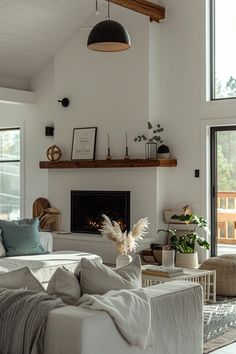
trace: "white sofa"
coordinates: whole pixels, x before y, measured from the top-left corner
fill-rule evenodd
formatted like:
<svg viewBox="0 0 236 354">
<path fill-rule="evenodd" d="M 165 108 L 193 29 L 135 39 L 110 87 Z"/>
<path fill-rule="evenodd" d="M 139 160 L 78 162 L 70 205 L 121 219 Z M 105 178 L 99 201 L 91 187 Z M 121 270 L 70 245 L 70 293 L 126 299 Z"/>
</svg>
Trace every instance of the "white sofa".
<svg viewBox="0 0 236 354">
<path fill-rule="evenodd" d="M 94 311 L 74 306 L 68 306 L 57 308 L 49 313 L 45 336 L 45 349 L 44 354 L 155 354 L 202 354 L 203 332 L 203 305 L 202 288 L 197 283 L 179 282 L 171 282 L 146 288 L 145 291 L 151 296 L 152 316 L 153 346 L 144 351 L 128 344 L 123 338 L 117 329 L 109 315 L 102 311 Z M 82 257 L 101 260 L 100 256 L 81 252 L 61 251 L 42 255 L 7 257 L 0 258 L 0 272 L 7 272 L 27 265 L 40 282 L 46 286 L 49 279 L 56 269 L 64 265 L 70 272 L 74 270 Z M 52 252 L 52 235 L 45 233 L 41 233 L 44 248 Z"/>
<path fill-rule="evenodd" d="M 50 312 L 48 318 L 45 339 L 45 354 L 144 354 L 202 354 L 203 350 L 203 299 L 201 286 L 195 283 L 175 281 L 146 288 L 146 292 L 150 295 L 151 299 L 152 315 L 153 347 L 149 347 L 145 351 L 130 345 L 126 342 L 118 331 L 109 315 L 102 311 L 93 311 L 78 307 L 72 306 L 68 306 L 56 309 Z"/>
<path fill-rule="evenodd" d="M 34 275 L 43 285 L 46 288 L 49 280 L 57 268 L 64 266 L 69 270 L 73 272 L 83 256 L 92 260 L 98 260 L 102 261 L 101 257 L 96 255 L 83 252 L 75 251 L 62 251 L 52 252 L 53 246 L 52 235 L 47 232 L 41 232 L 40 234 L 42 242 L 43 247 L 50 253 L 46 254 L 34 255 L 20 256 L 4 257 L 0 258 L 0 273 L 3 273 L 15 270 L 24 267 L 28 267 Z"/>
</svg>

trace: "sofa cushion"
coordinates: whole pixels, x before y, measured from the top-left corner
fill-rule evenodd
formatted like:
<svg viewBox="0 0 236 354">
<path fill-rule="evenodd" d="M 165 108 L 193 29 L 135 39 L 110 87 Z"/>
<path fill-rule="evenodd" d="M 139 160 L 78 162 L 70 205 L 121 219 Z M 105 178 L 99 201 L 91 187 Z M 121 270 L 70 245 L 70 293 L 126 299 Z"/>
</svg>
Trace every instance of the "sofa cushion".
<svg viewBox="0 0 236 354">
<path fill-rule="evenodd" d="M 84 257 L 81 261 L 81 264 L 76 268 L 75 273 L 77 276 L 80 270 L 80 281 L 81 289 L 82 293 L 93 294 L 99 294 L 101 295 L 111 290 L 128 289 L 138 288 L 141 287 L 141 265 L 139 256 L 136 256 L 132 262 L 126 266 L 118 269 L 113 269 L 99 262 L 92 262 Z"/>
<path fill-rule="evenodd" d="M 7 273 L 1 274 L 0 275 L 0 288 L 17 289 L 24 288 L 28 288 L 26 289 L 34 291 L 39 292 L 44 291 L 43 287 L 40 283 L 33 275 L 30 271 L 28 267 L 24 267 Z"/>
<path fill-rule="evenodd" d="M 28 255 L 33 254 L 37 254 L 48 253 L 44 249 L 41 244 L 41 240 L 39 232 L 39 219 L 24 219 L 20 220 L 16 220 L 10 221 L 0 220 L 0 228 L 2 232 L 3 243 L 7 253 L 7 256 Z"/>
<path fill-rule="evenodd" d="M 3 245 L 2 238 L 1 234 L 0 236 L 0 257 L 5 257 L 6 255 L 6 251 Z"/>
<path fill-rule="evenodd" d="M 65 266 L 69 271 L 74 272 L 77 266 L 80 262 L 82 258 L 86 257 L 92 260 L 97 260 L 102 261 L 100 257 L 96 255 L 83 252 L 75 251 L 56 251 L 56 252 L 45 254 L 35 255 L 17 256 L 0 258 L 0 273 L 8 272 L 24 267 L 28 267 L 36 278 L 43 284 L 47 286 L 47 284 L 54 273 L 59 267 Z"/>
<path fill-rule="evenodd" d="M 58 268 L 51 278 L 48 284 L 47 291 L 49 295 L 55 295 L 63 300 L 66 304 L 71 305 L 76 305 L 81 295 L 80 285 L 78 280 L 74 273 L 73 273 L 69 271 L 64 268 Z"/>
</svg>

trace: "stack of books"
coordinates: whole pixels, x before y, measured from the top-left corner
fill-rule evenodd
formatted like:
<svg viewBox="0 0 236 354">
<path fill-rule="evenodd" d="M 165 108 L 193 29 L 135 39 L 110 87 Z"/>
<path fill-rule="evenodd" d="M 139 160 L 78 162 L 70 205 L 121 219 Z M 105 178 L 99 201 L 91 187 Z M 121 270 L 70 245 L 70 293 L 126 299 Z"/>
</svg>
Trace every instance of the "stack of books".
<svg viewBox="0 0 236 354">
<path fill-rule="evenodd" d="M 143 265 L 142 268 L 142 273 L 145 275 L 161 276 L 166 277 L 172 277 L 177 276 L 183 274 L 183 268 L 173 267 L 169 267 L 154 265 Z"/>
</svg>

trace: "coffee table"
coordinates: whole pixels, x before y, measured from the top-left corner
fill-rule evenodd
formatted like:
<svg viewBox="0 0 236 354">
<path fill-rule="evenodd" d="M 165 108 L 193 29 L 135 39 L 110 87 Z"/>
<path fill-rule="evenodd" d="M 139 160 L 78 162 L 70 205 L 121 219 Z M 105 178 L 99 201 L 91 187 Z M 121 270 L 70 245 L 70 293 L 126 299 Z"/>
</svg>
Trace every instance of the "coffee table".
<svg viewBox="0 0 236 354">
<path fill-rule="evenodd" d="M 166 277 L 154 275 L 150 275 L 142 274 L 142 281 L 143 287 L 145 287 L 161 283 L 173 281 L 178 280 L 182 280 L 192 282 L 197 282 L 202 285 L 204 294 L 204 302 L 216 302 L 216 270 L 204 270 L 183 268 L 183 274 L 177 276 L 171 277 Z M 145 264 L 141 269 L 145 270 Z"/>
</svg>

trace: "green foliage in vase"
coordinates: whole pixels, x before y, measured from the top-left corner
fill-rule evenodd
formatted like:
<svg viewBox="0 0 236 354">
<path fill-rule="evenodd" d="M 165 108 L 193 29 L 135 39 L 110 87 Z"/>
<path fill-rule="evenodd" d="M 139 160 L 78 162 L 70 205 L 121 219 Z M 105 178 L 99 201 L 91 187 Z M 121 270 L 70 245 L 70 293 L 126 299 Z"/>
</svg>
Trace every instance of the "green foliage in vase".
<svg viewBox="0 0 236 354">
<path fill-rule="evenodd" d="M 146 142 L 155 143 L 163 143 L 163 141 L 160 135 L 158 134 L 164 131 L 164 127 L 163 129 L 160 124 L 157 124 L 156 127 L 152 127 L 154 126 L 149 122 L 147 123 L 149 131 L 151 131 L 152 135 L 151 137 L 143 134 L 144 135 L 139 135 L 136 137 L 134 139 L 135 142 L 142 142 L 142 141 Z"/>
<path fill-rule="evenodd" d="M 208 234 L 209 232 L 208 225 L 206 219 L 200 216 L 193 214 L 185 213 L 185 210 L 187 210 L 188 206 L 183 208 L 184 210 L 183 214 L 177 215 L 172 215 L 171 219 L 180 221 L 189 226 L 189 230 L 184 234 L 177 234 L 177 231 L 169 229 L 165 230 L 158 230 L 158 232 L 164 231 L 171 235 L 170 239 L 170 243 L 178 252 L 183 253 L 195 253 L 196 244 L 203 248 L 209 250 L 210 245 L 203 237 L 198 234 L 198 229 L 204 229 Z"/>
</svg>

